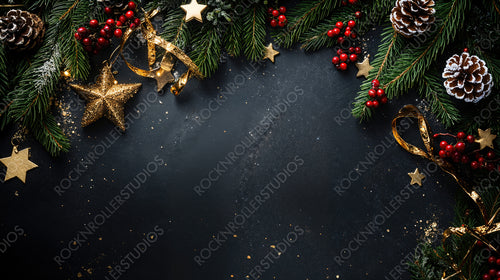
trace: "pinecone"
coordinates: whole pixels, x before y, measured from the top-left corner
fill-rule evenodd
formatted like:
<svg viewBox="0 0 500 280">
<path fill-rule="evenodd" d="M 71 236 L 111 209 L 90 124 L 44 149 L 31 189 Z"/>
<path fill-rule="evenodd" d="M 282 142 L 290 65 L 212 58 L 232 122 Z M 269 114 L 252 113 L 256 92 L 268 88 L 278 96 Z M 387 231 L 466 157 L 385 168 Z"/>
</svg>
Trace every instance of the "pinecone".
<svg viewBox="0 0 500 280">
<path fill-rule="evenodd" d="M 34 48 L 43 38 L 45 30 L 43 21 L 36 15 L 26 11 L 16 10 L 11 10 L 5 15 L 7 16 L 0 17 L 0 40 L 10 49 L 19 51 L 28 50 Z"/>
<path fill-rule="evenodd" d="M 464 52 L 460 55 L 455 54 L 447 60 L 447 64 L 441 76 L 447 80 L 443 82 L 448 94 L 454 96 L 459 99 L 463 99 L 467 102 L 473 102 L 475 103 L 488 96 L 491 92 L 493 85 L 492 77 L 488 70 L 485 62 L 475 55 L 470 56 L 468 52 Z"/>
<path fill-rule="evenodd" d="M 434 0 L 397 0 L 396 5 L 392 10 L 390 18 L 395 31 L 406 37 L 410 37 L 422 34 L 427 31 L 435 20 L 434 13 L 435 15 Z"/>
</svg>

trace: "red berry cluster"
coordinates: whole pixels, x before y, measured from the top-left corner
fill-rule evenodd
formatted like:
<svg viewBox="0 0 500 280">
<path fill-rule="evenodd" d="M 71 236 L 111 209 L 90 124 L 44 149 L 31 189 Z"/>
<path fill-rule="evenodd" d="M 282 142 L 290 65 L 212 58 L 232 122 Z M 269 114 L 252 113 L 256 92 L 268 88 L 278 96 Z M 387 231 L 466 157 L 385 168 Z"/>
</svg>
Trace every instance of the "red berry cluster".
<svg viewBox="0 0 500 280">
<path fill-rule="evenodd" d="M 444 133 L 439 133 L 434 135 L 434 139 L 443 136 L 449 136 L 455 138 L 457 143 L 453 144 L 443 140 L 439 145 L 440 149 L 439 154 L 440 158 L 451 161 L 455 163 L 460 163 L 470 167 L 472 170 L 482 169 L 490 171 L 494 170 L 499 159 L 496 159 L 495 153 L 490 148 L 481 150 L 477 149 L 477 144 L 475 144 L 475 137 L 472 135 L 467 135 L 463 132 L 459 132 L 455 135 Z"/>
<path fill-rule="evenodd" d="M 347 6 L 349 4 L 353 5 L 357 4 L 358 0 L 350 0 L 346 1 L 344 0 L 340 3 L 344 6 Z"/>
<path fill-rule="evenodd" d="M 286 7 L 280 5 L 279 9 L 274 9 L 273 7 L 269 7 L 268 9 L 269 19 L 269 23 L 271 27 L 278 27 L 276 26 L 282 27 L 286 26 L 287 22 L 287 19 L 285 15 L 286 11 Z"/>
<path fill-rule="evenodd" d="M 95 18 L 89 21 L 88 28 L 80 26 L 74 36 L 78 40 L 84 45 L 84 49 L 89 52 L 94 54 L 98 54 L 100 50 L 109 45 L 111 37 L 121 38 L 123 34 L 123 29 L 128 27 L 133 29 L 141 24 L 141 20 L 135 16 L 134 11 L 137 7 L 135 2 L 130 1 L 124 10 L 125 14 L 115 14 L 111 8 L 105 6 L 105 14 L 112 15 L 116 18 L 108 18 L 105 23 L 100 23 Z"/>
<path fill-rule="evenodd" d="M 495 256 L 490 256 L 488 259 L 488 269 L 487 271 L 482 277 L 483 280 L 496 280 L 500 279 L 500 258 L 496 258 Z M 478 241 L 479 245 L 480 241 Z M 481 241 L 481 245 L 482 247 L 482 243 Z"/>
<path fill-rule="evenodd" d="M 332 57 L 332 62 L 337 68 L 338 69 L 343 71 L 347 70 L 347 63 L 351 62 L 355 62 L 358 61 L 358 54 L 359 54 L 363 53 L 360 47 L 349 47 L 348 52 L 349 53 L 345 53 L 347 52 L 339 48 L 337 51 L 337 56 Z"/>
<path fill-rule="evenodd" d="M 356 27 L 356 22 L 353 20 L 349 20 L 346 25 L 344 23 L 340 21 L 336 23 L 334 28 L 330 30 L 327 31 L 327 36 L 333 38 L 333 37 L 337 37 L 337 39 L 338 43 L 342 43 L 345 39 L 349 38 L 353 38 L 353 39 L 357 38 L 357 35 L 354 29 L 355 25 Z"/>
<path fill-rule="evenodd" d="M 372 80 L 372 89 L 369 90 L 368 93 L 370 100 L 366 101 L 365 105 L 369 108 L 376 108 L 380 106 L 381 104 L 385 104 L 389 101 L 385 93 L 385 89 L 379 88 L 380 84 L 380 83 L 377 79 L 373 79 L 375 80 Z"/>
</svg>

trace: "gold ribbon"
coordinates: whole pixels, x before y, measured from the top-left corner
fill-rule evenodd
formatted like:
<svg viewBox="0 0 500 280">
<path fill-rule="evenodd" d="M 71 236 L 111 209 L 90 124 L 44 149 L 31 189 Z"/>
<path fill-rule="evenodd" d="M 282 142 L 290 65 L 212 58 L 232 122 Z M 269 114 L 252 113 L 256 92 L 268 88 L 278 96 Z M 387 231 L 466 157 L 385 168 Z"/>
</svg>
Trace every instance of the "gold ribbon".
<svg viewBox="0 0 500 280">
<path fill-rule="evenodd" d="M 497 251 L 485 238 L 486 235 L 500 231 L 500 223 L 494 223 L 494 221 L 500 209 L 500 207 L 490 218 L 482 199 L 478 193 L 474 190 L 462 179 L 456 175 L 456 171 L 452 164 L 434 155 L 432 139 L 429 125 L 426 119 L 418 109 L 412 105 L 405 105 L 398 113 L 392 121 L 392 131 L 395 138 L 399 145 L 412 154 L 418 155 L 434 162 L 443 170 L 454 178 L 462 189 L 475 203 L 479 209 L 485 224 L 474 228 L 464 225 L 460 227 L 451 227 L 445 230 L 443 234 L 443 244 L 452 235 L 462 236 L 468 234 L 481 241 L 493 250 Z M 397 130 L 397 121 L 402 118 L 416 118 L 418 121 L 418 126 L 426 151 L 404 141 Z M 452 263 L 450 265 L 456 272 L 447 277 L 443 272 L 442 280 L 450 279 L 451 277 L 458 276 L 462 279 L 467 279 L 462 272 L 462 268 L 477 242 L 477 240 L 469 249 L 459 265 Z"/>
<path fill-rule="evenodd" d="M 148 58 L 149 70 L 140 69 L 132 65 L 127 61 L 122 52 L 126 43 L 134 31 L 131 29 L 127 29 L 123 36 L 119 51 L 126 65 L 135 73 L 144 77 L 153 78 L 158 80 L 158 91 L 167 83 L 175 81 L 175 83 L 171 88 L 171 92 L 175 95 L 179 95 L 189 79 L 194 76 L 202 80 L 204 77 L 199 70 L 198 66 L 191 60 L 191 58 L 175 45 L 165 40 L 156 34 L 154 27 L 151 22 L 151 18 L 155 16 L 160 10 L 155 9 L 145 14 L 144 19 L 141 24 L 141 30 L 148 46 Z M 170 72 L 174 65 L 174 57 L 178 59 L 185 64 L 188 69 L 180 78 L 176 80 L 170 75 L 166 74 L 167 77 L 163 77 L 165 71 Z M 153 67 L 156 62 L 156 46 L 163 48 L 166 52 L 159 67 L 153 69 Z M 158 77 L 162 77 L 162 81 L 160 81 Z"/>
</svg>

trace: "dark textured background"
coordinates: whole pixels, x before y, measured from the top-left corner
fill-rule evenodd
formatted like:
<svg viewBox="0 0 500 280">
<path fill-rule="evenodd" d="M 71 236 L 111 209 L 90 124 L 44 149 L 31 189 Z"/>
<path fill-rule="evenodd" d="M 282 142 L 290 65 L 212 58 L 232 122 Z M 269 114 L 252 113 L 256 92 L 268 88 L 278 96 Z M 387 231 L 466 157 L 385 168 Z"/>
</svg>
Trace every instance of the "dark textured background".
<svg viewBox="0 0 500 280">
<path fill-rule="evenodd" d="M 169 94 L 156 96 L 154 81 L 136 76 L 122 65 L 116 78 L 122 83 L 143 82 L 143 89 L 126 105 L 126 113 L 133 114 L 133 108 L 149 98 L 154 101 L 130 126 L 95 162 L 85 165 L 82 173 L 61 196 L 53 190 L 102 142 L 107 142 L 114 125 L 104 119 L 82 130 L 78 125 L 85 104 L 71 91 L 64 92 L 63 107 L 69 113 L 62 121 L 69 132 L 73 131 L 71 152 L 52 159 L 37 142 L 28 140 L 23 147 L 32 146 L 32 160 L 41 167 L 29 172 L 25 186 L 16 178 L 0 186 L 0 241 L 18 226 L 25 232 L 1 255 L 2 279 L 101 279 L 114 279 L 107 273 L 157 225 L 165 232 L 119 279 L 244 279 L 296 225 L 305 231 L 262 274 L 261 279 L 408 279 L 409 274 L 400 274 L 398 267 L 415 248 L 424 231 L 434 221 L 441 230 L 449 224 L 453 207 L 454 182 L 439 171 L 433 174 L 378 227 L 370 233 L 340 266 L 334 258 L 355 239 L 376 216 L 391 208 L 391 200 L 411 181 L 407 174 L 416 168 L 425 169 L 428 161 L 406 153 L 395 143 L 389 144 L 384 151 L 340 197 L 334 189 L 378 144 L 391 143 L 390 121 L 401 106 L 408 103 L 419 104 L 420 100 L 412 93 L 381 108 L 371 122 L 363 123 L 349 116 L 339 125 L 334 119 L 342 114 L 346 116 L 362 80 L 354 78 L 357 70 L 353 65 L 345 72 L 338 72 L 330 63 L 334 50 L 326 50 L 307 55 L 298 49 L 289 51 L 281 49 L 274 65 L 268 61 L 252 68 L 247 61 L 228 59 L 210 80 L 191 81 L 179 99 Z M 305 162 L 281 187 L 200 266 L 192 259 L 261 191 L 296 155 Z M 166 164 L 148 178 L 140 188 L 60 266 L 53 260 L 84 227 L 156 156 L 162 158 Z M 192 189 L 250 133 L 287 94 L 298 89 L 303 90 L 303 95 L 276 118 L 264 134 L 234 162 L 201 197 Z M 210 118 L 201 120 L 195 117 L 222 95 L 228 97 L 211 112 Z M 2 157 L 10 155 L 12 130 L 1 134 Z M 373 56 L 376 49 L 376 39 L 371 38 L 368 50 Z M 226 87 L 232 83 L 239 84 L 228 95 Z M 405 136 L 419 143 L 416 132 Z M 430 119 L 432 127 L 440 126 Z"/>
</svg>

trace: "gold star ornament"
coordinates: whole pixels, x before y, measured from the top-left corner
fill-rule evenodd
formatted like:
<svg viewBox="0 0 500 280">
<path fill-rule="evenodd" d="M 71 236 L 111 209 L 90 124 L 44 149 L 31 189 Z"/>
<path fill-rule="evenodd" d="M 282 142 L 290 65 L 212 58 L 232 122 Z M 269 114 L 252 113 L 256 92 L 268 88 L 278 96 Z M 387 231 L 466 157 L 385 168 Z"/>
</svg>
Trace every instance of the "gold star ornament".
<svg viewBox="0 0 500 280">
<path fill-rule="evenodd" d="M 118 84 L 114 78 L 110 66 L 106 64 L 103 69 L 101 74 L 98 78 L 96 84 L 86 86 L 74 84 L 69 86 L 87 101 L 85 111 L 82 120 L 82 127 L 85 127 L 103 117 L 107 118 L 111 121 L 123 131 L 125 131 L 125 121 L 124 106 L 126 102 L 138 92 L 142 84 L 138 83 L 130 84 Z"/>
<path fill-rule="evenodd" d="M 370 65 L 369 60 L 369 56 L 368 56 L 364 58 L 363 62 L 359 63 L 356 63 L 356 67 L 358 68 L 358 72 L 356 76 L 356 77 L 360 77 L 363 76 L 366 78 L 367 78 L 370 71 L 370 70 L 374 68 L 374 67 Z"/>
<path fill-rule="evenodd" d="M 0 160 L 7 168 L 7 170 L 4 181 L 6 181 L 15 177 L 19 178 L 24 184 L 26 180 L 26 172 L 39 166 L 29 160 L 29 148 L 20 151 L 19 152 L 15 146 L 10 157 L 2 158 Z"/>
<path fill-rule="evenodd" d="M 419 184 L 417 185 L 422 186 L 422 180 L 425 179 L 426 176 L 420 172 L 418 168 L 416 168 L 416 170 L 412 173 L 408 173 L 409 177 L 410 175 L 411 180 L 410 184 L 412 185 L 415 184 Z"/>
<path fill-rule="evenodd" d="M 202 16 L 201 13 L 202 13 L 205 8 L 206 10 L 207 5 L 199 4 L 198 5 L 197 0 L 191 0 L 190 4 L 181 5 L 181 8 L 186 12 L 185 21 L 187 22 L 194 18 L 200 22 L 203 22 Z"/>
<path fill-rule="evenodd" d="M 478 129 L 479 139 L 476 139 L 475 142 L 480 144 L 480 150 L 485 149 L 483 148 L 489 147 L 494 150 L 494 146 L 493 141 L 497 136 L 493 134 L 491 134 L 491 128 L 486 129 L 488 130 L 483 131 L 482 129 Z"/>
<path fill-rule="evenodd" d="M 279 54 L 279 52 L 273 49 L 273 46 L 271 42 L 266 48 L 265 51 L 265 55 L 263 59 L 268 59 L 272 62 L 274 63 L 275 61 L 275 56 Z"/>
</svg>

